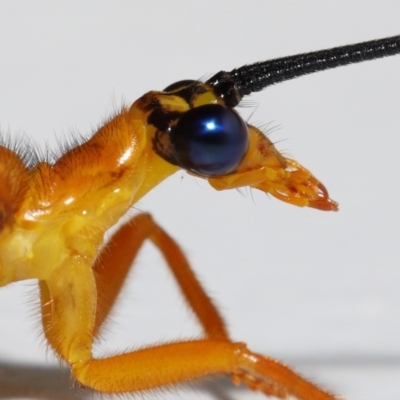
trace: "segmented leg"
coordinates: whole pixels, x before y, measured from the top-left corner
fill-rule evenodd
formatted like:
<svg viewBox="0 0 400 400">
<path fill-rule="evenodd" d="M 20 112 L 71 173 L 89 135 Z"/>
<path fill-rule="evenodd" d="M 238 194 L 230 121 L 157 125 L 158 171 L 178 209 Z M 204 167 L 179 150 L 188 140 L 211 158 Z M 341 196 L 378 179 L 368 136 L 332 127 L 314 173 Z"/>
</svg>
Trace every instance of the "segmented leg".
<svg viewBox="0 0 400 400">
<path fill-rule="evenodd" d="M 160 251 L 166 260 L 170 269 L 173 274 L 187 301 L 195 313 L 209 338 L 228 340 L 228 335 L 225 328 L 223 320 L 216 308 L 201 286 L 190 267 L 186 258 L 174 240 L 156 224 L 149 214 L 140 214 L 119 229 L 111 239 L 98 258 L 94 267 L 100 306 L 96 320 L 96 330 L 100 327 L 110 310 L 138 251 L 146 239 L 151 240 Z"/>
<path fill-rule="evenodd" d="M 46 335 L 56 352 L 71 365 L 73 375 L 83 384 L 105 393 L 120 393 L 144 390 L 182 382 L 212 374 L 231 374 L 235 383 L 243 382 L 253 389 L 284 399 L 291 395 L 302 400 L 335 400 L 336 398 L 322 391 L 276 361 L 251 352 L 242 344 L 229 341 L 221 317 L 199 284 L 177 244 L 144 213 L 122 227 L 112 238 L 98 259 L 93 270 L 80 259 L 71 258 L 61 272 L 55 271 L 46 282 L 41 282 L 41 295 L 43 318 Z M 208 339 L 164 344 L 102 359 L 94 359 L 91 354 L 94 333 L 103 322 L 111 308 L 105 306 L 95 320 L 97 292 L 102 291 L 103 300 L 114 302 L 133 259 L 143 242 L 147 238 L 153 241 L 165 257 L 187 300 L 194 310 L 204 328 Z"/>
</svg>

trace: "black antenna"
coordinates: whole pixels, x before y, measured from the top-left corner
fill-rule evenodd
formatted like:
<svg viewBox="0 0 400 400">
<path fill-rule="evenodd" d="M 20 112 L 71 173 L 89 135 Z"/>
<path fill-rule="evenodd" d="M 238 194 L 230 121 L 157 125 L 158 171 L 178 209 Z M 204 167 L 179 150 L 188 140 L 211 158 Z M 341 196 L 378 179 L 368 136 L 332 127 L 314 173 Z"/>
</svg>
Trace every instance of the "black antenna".
<svg viewBox="0 0 400 400">
<path fill-rule="evenodd" d="M 384 57 L 394 55 L 400 53 L 400 35 L 393 37 L 333 48 L 331 49 L 302 54 L 251 64 L 235 69 L 230 72 L 221 71 L 209 79 L 207 83 L 213 85 L 215 93 L 225 100 L 227 105 L 233 107 L 237 105 L 244 96 L 254 92 L 260 91 L 266 87 L 282 81 L 293 79 L 308 74 L 350 64 Z"/>
</svg>

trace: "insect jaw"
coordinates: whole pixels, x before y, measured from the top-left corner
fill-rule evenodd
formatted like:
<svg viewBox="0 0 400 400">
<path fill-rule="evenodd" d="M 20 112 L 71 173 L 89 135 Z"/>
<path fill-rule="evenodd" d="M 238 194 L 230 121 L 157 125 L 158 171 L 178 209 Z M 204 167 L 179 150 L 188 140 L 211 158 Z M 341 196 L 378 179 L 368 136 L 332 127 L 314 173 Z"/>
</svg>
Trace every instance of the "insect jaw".
<svg viewBox="0 0 400 400">
<path fill-rule="evenodd" d="M 249 125 L 249 148 L 244 158 L 234 173 L 225 176 L 212 178 L 206 178 L 212 187 L 218 190 L 222 190 L 247 186 L 258 189 L 270 194 L 278 199 L 293 205 L 301 207 L 310 207 L 325 211 L 338 211 L 338 203 L 329 198 L 328 192 L 324 185 L 309 171 L 294 160 L 287 158 L 280 154 L 271 141 L 256 127 Z"/>
</svg>

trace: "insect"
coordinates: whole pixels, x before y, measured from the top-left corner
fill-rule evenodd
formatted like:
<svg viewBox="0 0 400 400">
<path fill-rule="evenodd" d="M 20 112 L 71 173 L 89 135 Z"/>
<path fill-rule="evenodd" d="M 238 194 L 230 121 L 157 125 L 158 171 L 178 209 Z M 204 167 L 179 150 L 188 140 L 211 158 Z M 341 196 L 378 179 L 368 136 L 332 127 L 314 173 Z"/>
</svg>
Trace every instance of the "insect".
<svg viewBox="0 0 400 400">
<path fill-rule="evenodd" d="M 165 386 L 214 374 L 229 374 L 235 383 L 245 383 L 249 388 L 284 399 L 290 396 L 304 400 L 333 400 L 337 398 L 304 379 L 277 361 L 249 350 L 244 343 L 231 342 L 221 316 L 198 282 L 178 244 L 147 214 L 141 214 L 122 226 L 103 247 L 104 234 L 142 197 L 174 172 L 184 168 L 190 174 L 206 180 L 217 190 L 248 187 L 263 191 L 289 204 L 335 212 L 339 205 L 329 197 L 327 189 L 313 174 L 296 161 L 280 154 L 272 143 L 258 128 L 244 122 L 234 110 L 243 97 L 275 83 L 334 67 L 400 53 L 400 36 L 258 63 L 214 75 L 205 82 L 191 80 L 179 81 L 160 91 L 149 92 L 109 120 L 88 141 L 73 144 L 53 163 L 38 159 L 34 153 L 20 151 L 17 147 L 2 145 L 0 149 L 0 286 L 27 279 L 39 280 L 43 330 L 50 346 L 71 368 L 73 376 L 83 385 L 104 393 L 126 393 Z M 92 357 L 92 343 L 110 312 L 136 254 L 143 242 L 148 239 L 157 246 L 165 258 L 187 301 L 195 313 L 204 330 L 204 339 L 160 344 L 155 346 L 100 359 Z"/>
</svg>

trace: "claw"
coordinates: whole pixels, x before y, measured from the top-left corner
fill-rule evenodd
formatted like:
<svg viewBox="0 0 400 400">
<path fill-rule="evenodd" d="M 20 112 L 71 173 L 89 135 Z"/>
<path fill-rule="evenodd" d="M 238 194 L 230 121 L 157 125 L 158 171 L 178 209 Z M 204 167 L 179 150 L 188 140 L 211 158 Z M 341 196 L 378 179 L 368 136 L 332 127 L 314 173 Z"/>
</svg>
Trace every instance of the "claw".
<svg viewBox="0 0 400 400">
<path fill-rule="evenodd" d="M 232 375 L 232 379 L 235 385 L 242 383 L 246 384 L 250 389 L 260 391 L 269 396 L 274 396 L 279 399 L 285 400 L 292 397 L 301 400 L 340 400 L 339 398 L 319 388 L 310 382 L 301 377 L 283 364 L 275 360 L 252 352 L 245 347 L 240 354 L 240 364 L 242 367 Z"/>
</svg>

